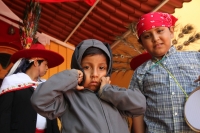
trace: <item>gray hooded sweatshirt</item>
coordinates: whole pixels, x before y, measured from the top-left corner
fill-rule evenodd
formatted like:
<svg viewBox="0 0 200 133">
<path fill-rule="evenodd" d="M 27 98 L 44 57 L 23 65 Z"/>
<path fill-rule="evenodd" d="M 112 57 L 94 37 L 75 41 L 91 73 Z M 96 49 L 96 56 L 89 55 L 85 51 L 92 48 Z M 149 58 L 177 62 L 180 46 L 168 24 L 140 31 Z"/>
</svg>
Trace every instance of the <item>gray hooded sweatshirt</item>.
<svg viewBox="0 0 200 133">
<path fill-rule="evenodd" d="M 110 60 L 107 75 L 110 75 L 112 70 L 112 54 L 109 45 L 94 39 L 88 39 L 80 43 L 76 48 L 72 57 L 71 70 L 66 70 L 54 75 L 48 79 L 45 83 L 40 84 L 34 92 L 31 99 L 33 106 L 39 114 L 40 114 L 51 119 L 58 117 L 60 118 L 62 125 L 62 133 L 129 133 L 128 126 L 125 117 L 133 117 L 144 114 L 146 107 L 146 101 L 144 97 L 139 90 L 135 90 L 122 88 L 113 85 L 107 84 L 100 90 L 96 93 L 86 88 L 81 91 L 76 90 L 78 74 L 75 69 L 82 70 L 80 64 L 83 54 L 87 48 L 92 47 L 96 47 L 102 49 L 108 56 Z"/>
</svg>

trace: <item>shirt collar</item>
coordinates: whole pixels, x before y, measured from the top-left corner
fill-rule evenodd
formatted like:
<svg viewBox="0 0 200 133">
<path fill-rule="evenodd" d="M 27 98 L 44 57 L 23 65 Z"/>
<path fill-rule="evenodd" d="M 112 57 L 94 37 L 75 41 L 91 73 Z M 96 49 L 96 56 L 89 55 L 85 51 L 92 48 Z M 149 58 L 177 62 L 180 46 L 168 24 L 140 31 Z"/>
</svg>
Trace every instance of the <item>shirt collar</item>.
<svg viewBox="0 0 200 133">
<path fill-rule="evenodd" d="M 176 48 L 173 46 L 171 46 L 171 47 L 168 51 L 164 57 L 168 57 L 174 53 L 177 52 Z"/>
<path fill-rule="evenodd" d="M 155 58 L 153 58 L 151 59 L 144 64 L 139 67 L 138 72 L 138 73 L 143 74 L 145 74 L 151 67 L 151 66 L 155 65 L 155 61 L 156 63 Z M 174 53 L 177 52 L 176 48 L 173 46 L 172 45 L 166 54 L 165 54 L 161 60 L 163 61 L 164 60 L 170 56 Z"/>
<path fill-rule="evenodd" d="M 165 54 L 161 60 L 163 60 L 171 55 L 177 51 L 175 47 L 173 46 L 172 45 L 166 54 Z M 152 61 L 155 62 L 160 61 L 154 57 L 153 59 L 152 57 Z"/>
</svg>

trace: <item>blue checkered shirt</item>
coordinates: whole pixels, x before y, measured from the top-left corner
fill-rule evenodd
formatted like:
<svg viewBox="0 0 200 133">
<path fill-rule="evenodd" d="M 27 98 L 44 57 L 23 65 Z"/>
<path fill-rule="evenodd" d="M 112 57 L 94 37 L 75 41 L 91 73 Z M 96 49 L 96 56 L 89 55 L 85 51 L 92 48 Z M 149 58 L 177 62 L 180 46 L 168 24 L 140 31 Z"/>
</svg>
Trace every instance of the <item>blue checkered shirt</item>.
<svg viewBox="0 0 200 133">
<path fill-rule="evenodd" d="M 184 117 L 184 105 L 186 100 L 186 96 L 174 80 L 166 70 L 160 65 L 151 60 L 149 60 L 143 64 L 135 71 L 130 83 L 129 89 L 139 89 L 145 95 L 147 104 L 147 109 L 144 118 L 144 120 L 147 126 L 146 132 L 151 133 L 188 133 L 193 132 L 186 123 Z M 200 83 L 194 83 L 194 80 L 196 80 L 200 74 L 200 52 L 196 52 L 192 51 L 188 52 L 179 52 L 172 46 L 168 52 L 165 56 L 160 62 L 176 79 L 188 95 L 197 87 L 200 86 Z"/>
</svg>

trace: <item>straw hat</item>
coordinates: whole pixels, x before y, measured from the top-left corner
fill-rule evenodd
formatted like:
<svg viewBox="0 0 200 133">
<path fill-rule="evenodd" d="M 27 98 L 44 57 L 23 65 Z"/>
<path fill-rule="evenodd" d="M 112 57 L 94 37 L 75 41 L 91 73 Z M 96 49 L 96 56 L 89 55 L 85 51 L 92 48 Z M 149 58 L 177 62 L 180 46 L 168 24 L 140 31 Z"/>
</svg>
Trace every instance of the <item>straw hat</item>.
<svg viewBox="0 0 200 133">
<path fill-rule="evenodd" d="M 11 56 L 11 62 L 15 63 L 18 59 L 23 58 L 25 58 L 30 59 L 35 57 L 44 58 L 48 63 L 48 67 L 50 68 L 60 65 L 64 60 L 64 58 L 59 54 L 55 52 L 50 50 L 46 50 L 44 46 L 45 45 L 39 44 L 32 44 L 30 48 L 31 49 L 25 49 L 18 51 Z"/>
</svg>

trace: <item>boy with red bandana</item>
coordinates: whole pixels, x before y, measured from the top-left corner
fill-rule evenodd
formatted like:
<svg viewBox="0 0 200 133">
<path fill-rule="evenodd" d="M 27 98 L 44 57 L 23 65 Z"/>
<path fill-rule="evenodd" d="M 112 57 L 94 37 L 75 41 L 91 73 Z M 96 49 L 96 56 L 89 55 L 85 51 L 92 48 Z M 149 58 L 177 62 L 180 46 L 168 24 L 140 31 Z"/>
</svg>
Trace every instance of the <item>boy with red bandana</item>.
<svg viewBox="0 0 200 133">
<path fill-rule="evenodd" d="M 137 132 L 143 132 L 145 131 L 149 133 L 175 133 L 186 132 L 188 133 L 193 132 L 187 124 L 184 118 L 184 106 L 187 97 L 196 87 L 200 86 L 199 82 L 193 82 L 197 79 L 200 72 L 200 52 L 178 52 L 172 44 L 172 39 L 174 36 L 174 26 L 177 19 L 172 15 L 166 13 L 156 12 L 152 12 L 154 13 L 149 13 L 142 16 L 137 24 L 137 33 L 141 44 L 147 51 L 152 57 L 152 58 L 144 63 L 136 69 L 130 83 L 129 89 L 135 88 L 140 90 L 145 95 L 146 99 L 147 108 L 144 117 L 146 129 L 143 122 L 143 116 L 133 118 L 133 122 L 137 120 L 141 120 L 139 122 L 132 124 L 135 128 L 138 123 L 137 128 L 133 129 Z"/>
</svg>

